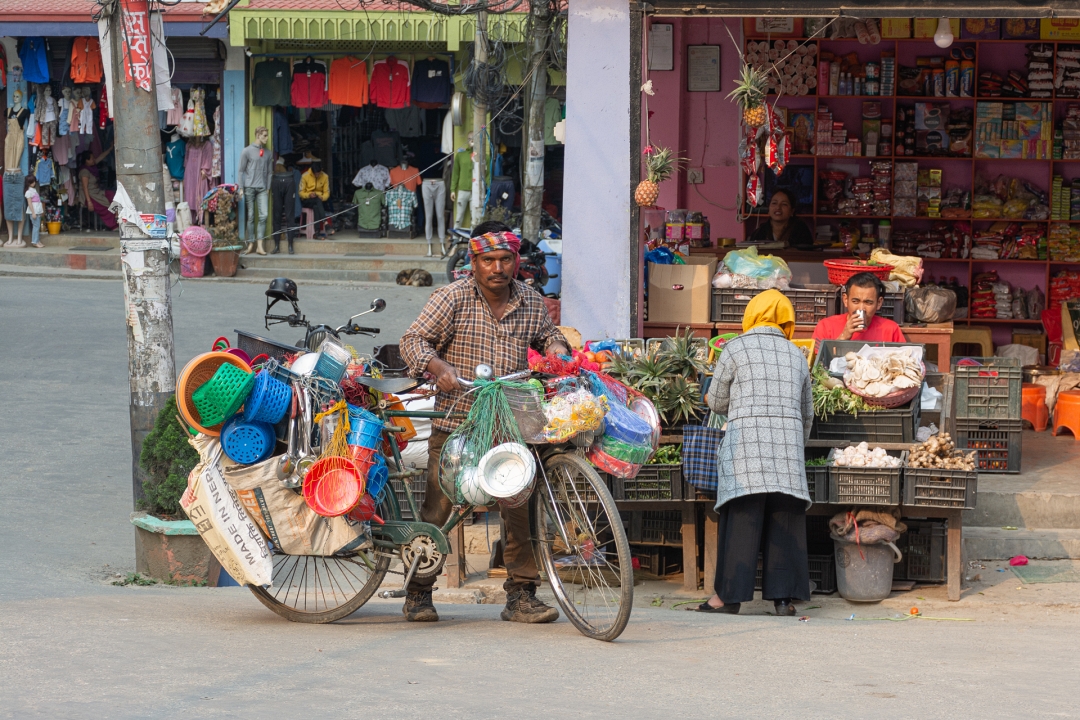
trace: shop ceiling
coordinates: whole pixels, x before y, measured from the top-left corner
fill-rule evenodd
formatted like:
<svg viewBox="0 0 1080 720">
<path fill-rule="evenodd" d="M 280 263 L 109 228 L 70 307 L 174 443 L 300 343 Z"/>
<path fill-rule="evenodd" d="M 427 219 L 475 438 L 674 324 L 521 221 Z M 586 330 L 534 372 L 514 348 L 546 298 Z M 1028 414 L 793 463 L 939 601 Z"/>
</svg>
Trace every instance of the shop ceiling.
<svg viewBox="0 0 1080 720">
<path fill-rule="evenodd" d="M 814 17 L 918 17 L 925 18 L 944 17 L 955 18 L 978 17 L 1001 18 L 1080 18 L 1080 0 L 1058 0 L 1052 3 L 1002 0 L 979 0 L 975 2 L 962 2 L 958 0 L 867 0 L 863 2 L 838 2 L 826 0 L 790 0 L 780 3 L 763 0 L 740 0 L 693 2 L 674 0 L 654 0 L 638 3 L 638 7 L 652 17 L 704 16 L 727 17 L 779 16 Z"/>
</svg>

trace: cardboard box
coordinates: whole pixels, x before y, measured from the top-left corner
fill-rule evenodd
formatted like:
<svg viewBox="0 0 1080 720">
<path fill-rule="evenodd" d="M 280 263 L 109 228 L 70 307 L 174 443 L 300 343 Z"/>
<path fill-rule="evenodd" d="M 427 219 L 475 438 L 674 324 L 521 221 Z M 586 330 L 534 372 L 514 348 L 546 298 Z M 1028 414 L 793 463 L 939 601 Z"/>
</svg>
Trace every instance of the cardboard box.
<svg viewBox="0 0 1080 720">
<path fill-rule="evenodd" d="M 912 30 L 912 22 L 911 18 L 883 18 L 880 23 L 880 34 L 883 39 L 906 39 L 911 38 Z"/>
<path fill-rule="evenodd" d="M 1001 38 L 1001 21 L 998 19 L 974 18 L 965 18 L 962 22 L 960 37 L 964 39 L 995 40 Z"/>
<path fill-rule="evenodd" d="M 1001 35 L 1003 39 L 1021 39 L 1028 40 L 1039 39 L 1040 33 L 1039 20 L 1035 18 L 1007 18 L 1002 20 L 1002 24 Z"/>
<path fill-rule="evenodd" d="M 918 18 L 914 20 L 913 33 L 913 38 L 933 38 L 939 23 L 939 18 Z M 949 20 L 952 33 L 955 38 L 961 38 L 961 21 L 957 18 L 953 18 Z"/>
<path fill-rule="evenodd" d="M 710 323 L 712 291 L 711 281 L 717 266 L 717 258 L 708 256 L 689 256 L 686 265 L 664 265 L 649 263 L 648 300 L 649 322 L 680 323 Z"/>
<path fill-rule="evenodd" d="M 773 38 L 803 37 L 803 17 L 784 17 L 769 16 L 765 17 L 744 17 L 744 36 L 749 37 L 760 37 L 767 36 Z"/>
<path fill-rule="evenodd" d="M 1080 40 L 1080 19 L 1076 18 L 1044 18 L 1040 20 L 1040 36 L 1042 39 L 1065 40 Z"/>
</svg>

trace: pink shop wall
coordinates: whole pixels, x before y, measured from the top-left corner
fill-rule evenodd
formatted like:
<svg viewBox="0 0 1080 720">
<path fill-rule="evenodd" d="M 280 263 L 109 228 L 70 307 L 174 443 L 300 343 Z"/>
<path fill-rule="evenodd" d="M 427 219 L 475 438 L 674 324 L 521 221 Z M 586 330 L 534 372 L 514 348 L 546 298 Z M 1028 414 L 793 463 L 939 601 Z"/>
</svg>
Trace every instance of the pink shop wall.
<svg viewBox="0 0 1080 720">
<path fill-rule="evenodd" d="M 642 95 L 642 142 L 673 148 L 687 162 L 677 177 L 661 185 L 658 205 L 667 209 L 683 208 L 704 213 L 710 220 L 712 237 L 744 237 L 744 228 L 736 219 L 739 185 L 738 152 L 739 109 L 725 97 L 734 88 L 739 66 L 739 54 L 731 39 L 742 42 L 741 20 L 737 18 L 659 18 L 649 22 L 673 24 L 674 69 L 670 71 L 648 71 L 647 56 L 643 58 L 643 79 L 652 80 L 655 96 Z M 687 45 L 720 45 L 721 92 L 687 92 Z M 686 167 L 704 169 L 704 183 L 687 184 Z M 648 47 L 648 27 L 642 48 Z M 725 22 L 732 36 L 724 28 Z"/>
</svg>

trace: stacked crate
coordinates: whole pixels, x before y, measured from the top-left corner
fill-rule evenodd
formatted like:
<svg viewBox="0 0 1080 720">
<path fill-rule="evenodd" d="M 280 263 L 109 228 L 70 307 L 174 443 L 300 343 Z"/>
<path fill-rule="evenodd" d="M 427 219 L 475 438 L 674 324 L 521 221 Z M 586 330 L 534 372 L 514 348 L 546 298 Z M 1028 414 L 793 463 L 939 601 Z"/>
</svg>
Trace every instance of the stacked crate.
<svg viewBox="0 0 1080 720">
<path fill-rule="evenodd" d="M 977 471 L 987 473 L 1016 473 L 1020 472 L 1022 426 L 1021 409 L 1022 369 L 1018 359 L 993 357 L 974 357 L 980 365 L 959 365 L 953 362 L 955 409 L 955 430 L 953 434 L 957 448 L 977 451 Z"/>
</svg>

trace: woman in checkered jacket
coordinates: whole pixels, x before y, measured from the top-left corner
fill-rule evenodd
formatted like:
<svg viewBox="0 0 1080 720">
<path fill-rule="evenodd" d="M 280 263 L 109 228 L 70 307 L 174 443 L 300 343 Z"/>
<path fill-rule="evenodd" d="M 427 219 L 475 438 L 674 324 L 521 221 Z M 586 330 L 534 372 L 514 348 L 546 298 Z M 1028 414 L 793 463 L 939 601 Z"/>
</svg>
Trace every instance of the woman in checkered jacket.
<svg viewBox="0 0 1080 720">
<path fill-rule="evenodd" d="M 790 341 L 794 332 L 794 310 L 789 300 L 776 290 L 767 290 L 749 301 L 743 320 L 743 334 L 725 344 L 714 373 L 707 400 L 712 411 L 728 417 L 726 433 L 718 453 L 717 511 L 719 536 L 714 594 L 698 611 L 738 614 L 741 602 L 752 601 L 759 550 L 763 564 L 762 599 L 773 600 L 778 615 L 795 615 L 794 600 L 809 600 L 805 513 L 811 503 L 805 473 L 804 444 L 809 435 L 813 417 L 810 374 L 803 352 Z"/>
</svg>

